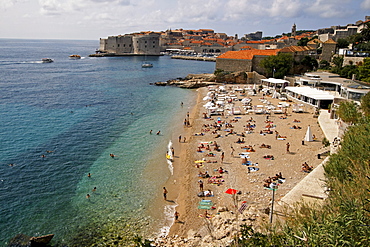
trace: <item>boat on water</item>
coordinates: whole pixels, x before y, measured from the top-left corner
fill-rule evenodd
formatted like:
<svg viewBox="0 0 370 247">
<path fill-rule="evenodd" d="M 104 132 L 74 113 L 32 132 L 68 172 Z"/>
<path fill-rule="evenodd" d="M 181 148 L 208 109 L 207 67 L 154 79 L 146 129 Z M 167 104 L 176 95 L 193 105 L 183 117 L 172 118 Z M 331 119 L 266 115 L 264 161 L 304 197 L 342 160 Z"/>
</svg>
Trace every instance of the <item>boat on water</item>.
<svg viewBox="0 0 370 247">
<path fill-rule="evenodd" d="M 153 67 L 153 64 L 148 62 L 144 62 L 142 65 L 142 68 L 149 68 Z"/>
<path fill-rule="evenodd" d="M 69 58 L 72 59 L 81 59 L 81 56 L 76 54 L 72 55 L 70 55 Z"/>
<path fill-rule="evenodd" d="M 50 58 L 42 58 L 42 63 L 50 63 L 54 62 L 54 60 Z"/>
</svg>

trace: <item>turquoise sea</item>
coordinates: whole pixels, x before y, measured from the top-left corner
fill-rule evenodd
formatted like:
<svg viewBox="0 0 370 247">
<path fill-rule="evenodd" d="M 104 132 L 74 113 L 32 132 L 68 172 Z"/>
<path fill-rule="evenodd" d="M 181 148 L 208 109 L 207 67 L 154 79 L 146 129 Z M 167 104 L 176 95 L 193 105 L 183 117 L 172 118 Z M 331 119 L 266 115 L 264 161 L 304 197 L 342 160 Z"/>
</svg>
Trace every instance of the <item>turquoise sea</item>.
<svg viewBox="0 0 370 247">
<path fill-rule="evenodd" d="M 0 230 L 0 246 L 6 246 L 9 239 L 20 233 L 32 236 L 55 234 L 52 244 L 60 246 L 84 246 L 83 241 L 108 238 L 121 238 L 122 231 L 143 233 L 147 232 L 158 233 L 169 223 L 164 218 L 164 208 L 150 206 L 161 197 L 161 188 L 171 174 L 164 155 L 170 140 L 175 141 L 174 133 L 182 127 L 182 120 L 196 100 L 196 91 L 169 87 L 156 87 L 149 83 L 183 77 L 190 73 L 213 73 L 216 64 L 209 62 L 179 60 L 164 56 L 147 58 L 154 64 L 154 68 L 140 68 L 144 57 L 119 57 L 93 58 L 87 57 L 99 46 L 99 41 L 33 40 L 0 39 Z M 79 54 L 83 58 L 78 60 L 68 59 L 70 54 Z M 41 59 L 46 57 L 54 59 L 54 63 L 40 63 Z M 161 135 L 155 134 L 160 129 Z"/>
</svg>

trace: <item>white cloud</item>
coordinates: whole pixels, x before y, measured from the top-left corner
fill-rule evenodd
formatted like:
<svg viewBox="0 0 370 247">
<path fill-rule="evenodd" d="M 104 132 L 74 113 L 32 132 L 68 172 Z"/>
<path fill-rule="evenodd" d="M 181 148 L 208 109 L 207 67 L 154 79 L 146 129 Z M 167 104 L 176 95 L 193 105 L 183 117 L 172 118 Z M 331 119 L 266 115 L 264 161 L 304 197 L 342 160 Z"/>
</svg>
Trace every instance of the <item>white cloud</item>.
<svg viewBox="0 0 370 247">
<path fill-rule="evenodd" d="M 370 0 L 365 0 L 361 3 L 361 7 L 366 9 L 370 9 Z"/>
<path fill-rule="evenodd" d="M 60 1 L 57 0 L 39 0 L 40 8 L 41 6 L 40 12 L 41 14 L 50 15 L 58 15 L 60 14 L 65 11 L 63 9 L 64 5 L 58 2 Z"/>
<path fill-rule="evenodd" d="M 21 3 L 29 1 L 27 0 L 0 0 L 0 11 L 1 9 L 5 10 L 8 9 L 12 7 L 18 3 Z"/>
<path fill-rule="evenodd" d="M 271 5 L 271 7 L 269 10 L 270 16 L 280 18 L 280 17 L 285 18 L 298 16 L 300 13 L 302 8 L 304 8 L 305 4 L 298 0 L 293 0 L 289 1 L 283 0 L 274 0 Z"/>
<path fill-rule="evenodd" d="M 353 12 L 353 9 L 356 1 L 350 0 L 316 0 L 309 8 L 308 6 L 307 12 L 318 17 L 325 18 L 334 18 L 343 17 Z"/>
</svg>

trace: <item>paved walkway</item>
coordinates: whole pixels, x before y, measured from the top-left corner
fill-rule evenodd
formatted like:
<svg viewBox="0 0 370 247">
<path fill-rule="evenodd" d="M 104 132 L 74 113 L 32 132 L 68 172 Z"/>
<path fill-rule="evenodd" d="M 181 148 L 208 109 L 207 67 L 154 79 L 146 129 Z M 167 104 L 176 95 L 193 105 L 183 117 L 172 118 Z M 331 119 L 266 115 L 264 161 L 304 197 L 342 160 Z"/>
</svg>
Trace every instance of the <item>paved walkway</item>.
<svg viewBox="0 0 370 247">
<path fill-rule="evenodd" d="M 338 136 L 338 127 L 337 123 L 335 119 L 330 119 L 330 113 L 326 110 L 320 110 L 320 114 L 318 120 L 321 128 L 324 133 L 324 134 L 329 141 L 332 142 L 336 136 L 337 138 Z"/>
<path fill-rule="evenodd" d="M 282 206 L 286 205 L 291 206 L 296 202 L 302 201 L 307 202 L 320 202 L 327 197 L 326 189 L 324 180 L 325 180 L 323 164 L 325 164 L 329 158 L 328 156 L 325 160 L 310 173 L 300 182 L 287 194 L 281 199 L 278 205 Z M 327 139 L 331 142 L 338 136 L 338 126 L 335 120 L 330 118 L 330 113 L 326 110 L 320 110 L 320 114 L 318 120 L 321 128 L 323 132 Z"/>
</svg>

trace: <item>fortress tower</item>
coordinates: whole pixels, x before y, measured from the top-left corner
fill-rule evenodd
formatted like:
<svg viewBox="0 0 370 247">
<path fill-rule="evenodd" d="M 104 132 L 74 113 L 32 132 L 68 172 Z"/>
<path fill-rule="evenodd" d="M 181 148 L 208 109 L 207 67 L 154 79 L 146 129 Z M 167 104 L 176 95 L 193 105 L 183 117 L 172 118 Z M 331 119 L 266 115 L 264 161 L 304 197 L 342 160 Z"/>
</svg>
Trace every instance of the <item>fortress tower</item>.
<svg viewBox="0 0 370 247">
<path fill-rule="evenodd" d="M 295 37 L 296 35 L 296 24 L 294 23 L 293 27 L 292 25 L 291 37 Z"/>
</svg>

